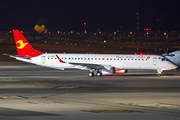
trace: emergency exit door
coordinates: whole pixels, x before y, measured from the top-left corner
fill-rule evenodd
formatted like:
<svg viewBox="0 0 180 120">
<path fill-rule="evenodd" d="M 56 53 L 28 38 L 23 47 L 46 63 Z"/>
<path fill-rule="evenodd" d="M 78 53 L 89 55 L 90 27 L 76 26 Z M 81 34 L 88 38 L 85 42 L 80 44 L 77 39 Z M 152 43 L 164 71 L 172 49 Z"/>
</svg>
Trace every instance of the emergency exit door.
<svg viewBox="0 0 180 120">
<path fill-rule="evenodd" d="M 153 58 L 153 65 L 157 65 L 157 58 Z"/>
</svg>

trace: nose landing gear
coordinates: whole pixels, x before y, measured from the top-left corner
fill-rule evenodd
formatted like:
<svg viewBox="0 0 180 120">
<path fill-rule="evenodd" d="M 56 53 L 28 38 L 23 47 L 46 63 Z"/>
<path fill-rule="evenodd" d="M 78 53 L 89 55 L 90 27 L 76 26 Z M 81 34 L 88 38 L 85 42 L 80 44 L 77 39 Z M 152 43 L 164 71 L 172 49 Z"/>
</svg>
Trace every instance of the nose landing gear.
<svg viewBox="0 0 180 120">
<path fill-rule="evenodd" d="M 157 74 L 160 78 L 162 71 L 162 70 L 157 70 Z"/>
</svg>

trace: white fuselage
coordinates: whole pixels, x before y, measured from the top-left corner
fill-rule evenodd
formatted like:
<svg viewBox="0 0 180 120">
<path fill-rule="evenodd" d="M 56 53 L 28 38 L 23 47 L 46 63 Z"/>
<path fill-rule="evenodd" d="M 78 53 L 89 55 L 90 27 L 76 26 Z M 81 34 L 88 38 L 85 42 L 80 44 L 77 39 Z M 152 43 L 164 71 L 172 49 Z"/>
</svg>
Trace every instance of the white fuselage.
<svg viewBox="0 0 180 120">
<path fill-rule="evenodd" d="M 59 69 L 71 68 L 82 69 L 88 69 L 84 66 L 71 64 L 71 63 L 92 64 L 100 65 L 105 66 L 109 66 L 114 67 L 120 69 L 145 69 L 160 70 L 164 70 L 175 69 L 176 67 L 176 65 L 175 65 L 169 61 L 165 60 L 162 60 L 163 57 L 158 55 L 138 55 L 112 54 L 68 54 L 50 53 L 46 53 L 39 56 L 31 58 L 31 60 L 26 60 L 19 58 L 15 58 L 18 60 L 19 60 L 35 64 L 42 66 L 54 68 Z M 60 62 L 56 56 L 56 55 L 63 61 L 67 63 L 64 63 Z"/>
</svg>

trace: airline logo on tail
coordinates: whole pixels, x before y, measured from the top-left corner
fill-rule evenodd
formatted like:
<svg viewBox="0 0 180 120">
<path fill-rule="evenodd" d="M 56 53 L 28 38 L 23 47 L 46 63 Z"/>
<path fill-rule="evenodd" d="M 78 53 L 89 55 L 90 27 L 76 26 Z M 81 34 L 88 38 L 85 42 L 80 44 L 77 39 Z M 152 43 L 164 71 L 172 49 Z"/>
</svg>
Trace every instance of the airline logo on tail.
<svg viewBox="0 0 180 120">
<path fill-rule="evenodd" d="M 16 43 L 17 48 L 19 49 L 23 49 L 28 43 L 24 43 L 23 40 L 18 40 Z M 18 44 L 20 45 L 17 45 Z"/>
<path fill-rule="evenodd" d="M 40 25 L 42 26 L 37 25 L 36 24 L 34 28 L 39 34 L 43 32 L 45 28 L 45 25 Z"/>
</svg>

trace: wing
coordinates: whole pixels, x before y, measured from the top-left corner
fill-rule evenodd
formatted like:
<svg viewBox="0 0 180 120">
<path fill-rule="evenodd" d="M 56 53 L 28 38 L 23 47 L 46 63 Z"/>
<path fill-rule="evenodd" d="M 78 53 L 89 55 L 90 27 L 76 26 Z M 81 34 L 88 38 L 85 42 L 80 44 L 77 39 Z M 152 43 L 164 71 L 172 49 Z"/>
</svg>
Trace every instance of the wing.
<svg viewBox="0 0 180 120">
<path fill-rule="evenodd" d="M 99 64 L 92 64 L 86 63 L 88 64 L 84 63 L 70 63 L 72 62 L 68 63 L 69 64 L 80 66 L 81 66 L 87 69 L 103 69 L 105 67 Z"/>
</svg>

